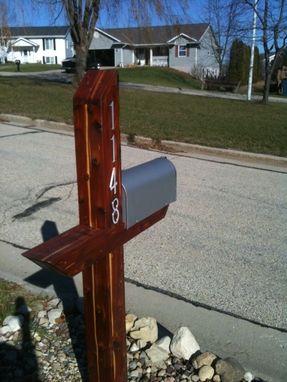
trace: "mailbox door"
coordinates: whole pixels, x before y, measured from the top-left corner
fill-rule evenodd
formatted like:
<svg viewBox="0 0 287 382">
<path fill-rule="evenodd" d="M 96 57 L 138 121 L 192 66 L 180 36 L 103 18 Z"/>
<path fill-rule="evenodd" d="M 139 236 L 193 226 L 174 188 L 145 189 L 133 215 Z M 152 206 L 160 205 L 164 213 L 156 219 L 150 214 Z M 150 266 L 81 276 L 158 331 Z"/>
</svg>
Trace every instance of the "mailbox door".
<svg viewBox="0 0 287 382">
<path fill-rule="evenodd" d="M 131 168 L 123 171 L 122 176 L 123 201 L 122 205 L 123 211 L 123 220 L 127 229 L 164 207 L 176 200 L 176 171 L 174 166 L 171 161 L 164 157 L 162 157 Z"/>
</svg>

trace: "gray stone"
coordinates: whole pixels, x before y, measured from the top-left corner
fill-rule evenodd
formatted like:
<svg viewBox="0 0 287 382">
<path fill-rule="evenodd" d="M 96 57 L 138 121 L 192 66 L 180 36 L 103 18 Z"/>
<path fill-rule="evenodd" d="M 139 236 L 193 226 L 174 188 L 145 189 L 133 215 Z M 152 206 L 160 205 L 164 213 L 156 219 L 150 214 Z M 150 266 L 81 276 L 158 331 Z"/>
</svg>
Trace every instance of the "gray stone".
<svg viewBox="0 0 287 382">
<path fill-rule="evenodd" d="M 55 308 L 58 307 L 59 303 L 60 305 L 61 300 L 58 298 L 55 298 L 51 299 L 49 302 L 48 300 L 48 305 L 51 307 Z"/>
<path fill-rule="evenodd" d="M 200 350 L 200 348 L 195 338 L 188 328 L 186 327 L 181 327 L 175 333 L 170 345 L 170 349 L 173 355 L 177 357 L 178 358 L 182 358 L 186 360 L 187 360 L 194 354 L 198 351 Z"/>
<path fill-rule="evenodd" d="M 129 363 L 129 369 L 131 370 L 135 370 L 136 369 L 138 365 L 137 366 L 137 361 L 133 361 Z"/>
<path fill-rule="evenodd" d="M 46 326 L 47 326 L 49 322 L 48 318 L 44 317 L 39 319 L 39 323 L 40 325 L 45 327 Z"/>
<path fill-rule="evenodd" d="M 133 378 L 139 378 L 142 374 L 142 370 L 138 369 L 134 369 L 136 370 L 132 370 L 129 374 L 130 377 Z"/>
<path fill-rule="evenodd" d="M 249 382 L 253 382 L 251 381 L 255 378 L 254 377 L 251 372 L 246 372 L 244 375 L 244 381 Z"/>
<path fill-rule="evenodd" d="M 170 352 L 170 348 L 171 338 L 167 336 L 166 336 L 162 338 L 157 341 L 156 340 L 156 345 L 161 348 L 167 352 Z"/>
<path fill-rule="evenodd" d="M 0 328 L 0 335 L 3 336 L 4 336 L 11 332 L 10 327 L 7 325 L 6 325 Z"/>
<path fill-rule="evenodd" d="M 195 358 L 192 362 L 192 364 L 195 369 L 199 369 L 203 366 L 211 366 L 212 362 L 217 358 L 216 355 L 210 352 L 204 352 Z"/>
<path fill-rule="evenodd" d="M 157 376 L 161 377 L 165 376 L 166 372 L 166 370 L 162 369 L 158 371 Z"/>
<path fill-rule="evenodd" d="M 60 318 L 62 314 L 62 310 L 60 309 L 50 309 L 52 310 L 48 311 L 48 317 L 50 324 L 55 324 L 57 319 L 59 319 Z"/>
<path fill-rule="evenodd" d="M 46 310 L 42 310 L 40 311 L 39 311 L 37 316 L 38 316 L 39 319 L 43 318 L 47 316 L 47 311 Z"/>
<path fill-rule="evenodd" d="M 155 344 L 153 344 L 150 348 L 146 350 L 146 353 L 150 359 L 153 364 L 158 365 L 165 361 L 169 358 L 169 352 L 161 348 Z"/>
<path fill-rule="evenodd" d="M 201 382 L 205 382 L 207 380 L 213 379 L 212 378 L 214 374 L 214 369 L 210 366 L 202 366 L 199 371 L 198 375 Z"/>
<path fill-rule="evenodd" d="M 133 314 L 127 314 L 125 320 L 126 327 L 126 331 L 127 333 L 132 329 L 137 318 L 137 316 Z"/>
<path fill-rule="evenodd" d="M 21 329 L 22 324 L 24 319 L 22 315 L 18 315 L 20 316 L 8 316 L 4 319 L 3 324 L 5 327 L 6 325 L 9 327 L 10 331 L 14 333 L 15 332 Z"/>
<path fill-rule="evenodd" d="M 135 343 L 133 343 L 130 348 L 129 351 L 132 352 L 137 352 L 139 349 L 138 345 Z"/>
<path fill-rule="evenodd" d="M 146 343 L 149 342 L 154 343 L 158 338 L 158 328 L 157 323 L 155 319 L 151 317 L 144 317 L 142 318 L 137 320 L 134 324 L 133 328 L 130 332 L 130 336 L 134 339 L 136 339 L 142 341 Z"/>
<path fill-rule="evenodd" d="M 240 365 L 238 361 L 232 358 L 225 358 L 227 359 L 217 361 L 216 366 L 216 373 L 220 375 L 221 379 L 222 382 L 240 382 L 244 377 L 245 372 L 244 368 Z"/>
</svg>

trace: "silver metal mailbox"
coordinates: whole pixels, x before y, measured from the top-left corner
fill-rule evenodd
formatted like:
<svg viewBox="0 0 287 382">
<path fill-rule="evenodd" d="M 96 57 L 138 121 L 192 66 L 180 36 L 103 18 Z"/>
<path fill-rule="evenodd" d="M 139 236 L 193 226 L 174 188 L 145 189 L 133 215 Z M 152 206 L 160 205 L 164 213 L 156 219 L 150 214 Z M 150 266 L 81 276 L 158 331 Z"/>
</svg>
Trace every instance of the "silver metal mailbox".
<svg viewBox="0 0 287 382">
<path fill-rule="evenodd" d="M 127 229 L 164 207 L 176 200 L 176 170 L 171 161 L 164 157 L 161 157 L 131 168 L 127 169 L 122 172 L 122 181 L 123 199 L 122 197 L 123 220 Z"/>
</svg>

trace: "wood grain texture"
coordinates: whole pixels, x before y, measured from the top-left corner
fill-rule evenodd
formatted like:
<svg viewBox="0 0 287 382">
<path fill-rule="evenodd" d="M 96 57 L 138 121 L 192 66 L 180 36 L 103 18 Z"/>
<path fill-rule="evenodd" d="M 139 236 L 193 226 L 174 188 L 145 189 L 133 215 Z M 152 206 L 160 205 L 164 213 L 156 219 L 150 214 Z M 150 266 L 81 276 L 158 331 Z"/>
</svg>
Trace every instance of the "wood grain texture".
<svg viewBox="0 0 287 382">
<path fill-rule="evenodd" d="M 84 304 L 85 316 L 90 318 L 86 320 L 87 342 L 87 347 L 93 350 L 88 353 L 88 364 L 90 380 L 100 382 L 127 382 L 126 359 L 125 326 L 124 280 L 123 259 L 123 251 L 122 247 L 118 247 L 117 249 L 88 266 L 86 266 L 83 272 L 84 298 Z"/>
</svg>

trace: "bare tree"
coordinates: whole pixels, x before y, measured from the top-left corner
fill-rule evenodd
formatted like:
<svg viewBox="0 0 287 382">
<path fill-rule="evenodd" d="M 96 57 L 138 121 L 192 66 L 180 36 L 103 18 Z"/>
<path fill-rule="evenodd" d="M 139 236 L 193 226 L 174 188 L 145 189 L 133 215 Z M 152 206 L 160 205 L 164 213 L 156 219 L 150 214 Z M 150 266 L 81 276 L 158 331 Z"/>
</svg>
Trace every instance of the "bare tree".
<svg viewBox="0 0 287 382">
<path fill-rule="evenodd" d="M 242 0 L 244 4 L 245 4 L 257 14 L 258 22 L 257 28 L 258 30 L 264 51 L 264 80 L 263 103 L 268 104 L 271 78 L 279 60 L 284 53 L 284 48 L 286 48 L 287 38 L 287 0 Z M 272 55 L 274 55 L 274 59 L 270 60 Z"/>
<path fill-rule="evenodd" d="M 206 16 L 206 21 L 211 25 L 217 45 L 213 46 L 215 56 L 217 61 L 219 65 L 219 76 L 222 76 L 223 72 L 224 63 L 229 51 L 232 41 L 236 36 L 238 39 L 239 22 L 241 14 L 242 6 L 238 0 L 208 0 L 205 10 Z"/>
<path fill-rule="evenodd" d="M 127 20 L 131 20 L 138 25 L 149 25 L 153 16 L 168 21 L 172 20 L 178 22 L 180 14 L 183 16 L 191 0 L 179 0 L 175 3 L 174 0 L 80 0 L 34 0 L 34 2 L 48 5 L 55 14 L 64 10 L 71 29 L 71 35 L 73 42 L 76 55 L 76 68 L 75 83 L 78 83 L 83 76 L 86 65 L 89 47 L 93 38 L 95 27 L 101 13 L 107 14 L 109 18 L 116 20 L 121 14 L 125 14 Z"/>
<path fill-rule="evenodd" d="M 0 3 L 0 63 L 4 61 L 7 53 L 8 45 L 7 47 L 8 41 L 8 39 L 10 35 L 10 32 L 8 24 L 8 18 L 9 20 L 7 3 L 5 0 L 1 0 Z"/>
</svg>

